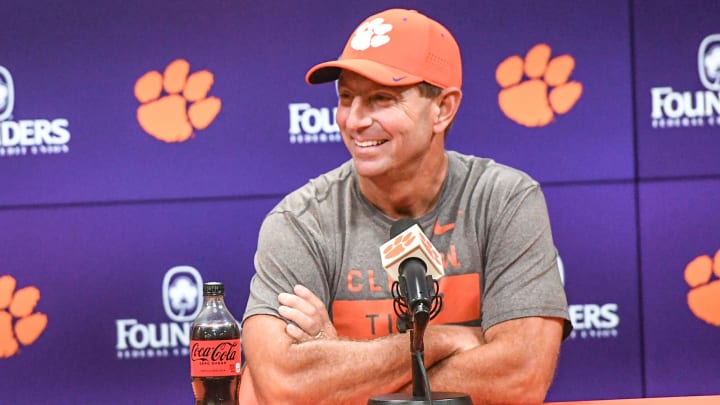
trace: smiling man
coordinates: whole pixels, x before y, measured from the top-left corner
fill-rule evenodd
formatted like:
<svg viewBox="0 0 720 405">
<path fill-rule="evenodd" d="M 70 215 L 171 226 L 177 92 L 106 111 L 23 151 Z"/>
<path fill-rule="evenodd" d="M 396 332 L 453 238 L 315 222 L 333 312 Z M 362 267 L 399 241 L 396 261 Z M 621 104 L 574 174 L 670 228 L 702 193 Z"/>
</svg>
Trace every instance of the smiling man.
<svg viewBox="0 0 720 405">
<path fill-rule="evenodd" d="M 439 23 L 413 10 L 391 9 L 369 17 L 354 31 L 339 59 L 313 66 L 305 78 L 311 84 L 337 81 L 338 95 L 337 123 L 352 159 L 288 195 L 266 216 L 260 232 L 250 296 L 243 321 L 243 344 L 248 366 L 243 378 L 243 404 L 255 402 L 270 404 L 364 404 L 374 395 L 411 390 L 412 376 L 407 335 L 394 333 L 393 302 L 387 275 L 382 268 L 378 247 L 387 241 L 391 226 L 398 218 L 415 218 L 444 257 L 445 276 L 439 282 L 446 304 L 440 316 L 425 330 L 425 362 L 433 391 L 468 393 L 474 403 L 541 404 L 551 383 L 561 342 L 570 330 L 566 298 L 561 284 L 546 206 L 539 184 L 522 172 L 486 159 L 445 150 L 445 139 L 462 101 L 462 67 L 459 47 L 450 32 Z"/>
</svg>

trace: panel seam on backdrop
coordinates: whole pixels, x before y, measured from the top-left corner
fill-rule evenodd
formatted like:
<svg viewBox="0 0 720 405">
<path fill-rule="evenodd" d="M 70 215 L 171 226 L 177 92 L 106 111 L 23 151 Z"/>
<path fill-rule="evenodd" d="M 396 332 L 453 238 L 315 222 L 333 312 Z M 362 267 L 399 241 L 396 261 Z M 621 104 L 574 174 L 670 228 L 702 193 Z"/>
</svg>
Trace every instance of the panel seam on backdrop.
<svg viewBox="0 0 720 405">
<path fill-rule="evenodd" d="M 258 194 L 256 195 L 231 196 L 192 197 L 182 198 L 168 198 L 148 199 L 126 200 L 90 201 L 55 203 L 25 204 L 0 205 L 0 211 L 45 209 L 91 207 L 99 207 L 120 206 L 143 205 L 190 203 L 216 202 L 272 199 L 282 199 L 286 194 Z"/>
<path fill-rule="evenodd" d="M 632 123 L 633 149 L 634 180 L 633 184 L 634 196 L 636 252 L 637 296 L 639 324 L 640 328 L 639 333 L 640 357 L 641 391 L 642 397 L 647 397 L 646 351 L 645 342 L 645 327 L 643 299 L 642 251 L 641 243 L 640 198 L 639 151 L 637 106 L 636 71 L 635 48 L 635 29 L 634 10 L 635 0 L 629 0 L 628 6 L 630 54 L 629 56 L 630 68 L 631 114 L 633 118 Z"/>
</svg>

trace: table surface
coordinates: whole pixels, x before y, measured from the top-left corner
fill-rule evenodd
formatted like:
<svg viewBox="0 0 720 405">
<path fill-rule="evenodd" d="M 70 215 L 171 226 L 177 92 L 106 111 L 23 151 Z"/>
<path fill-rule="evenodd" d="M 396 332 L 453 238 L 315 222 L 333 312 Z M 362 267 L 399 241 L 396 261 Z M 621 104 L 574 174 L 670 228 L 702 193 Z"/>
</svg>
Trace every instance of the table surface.
<svg viewBox="0 0 720 405">
<path fill-rule="evenodd" d="M 720 405 L 720 395 L 714 395 L 710 396 L 697 396 L 675 397 L 642 398 L 630 399 L 601 400 L 587 401 L 555 402 L 544 404 L 547 405 Z"/>
</svg>

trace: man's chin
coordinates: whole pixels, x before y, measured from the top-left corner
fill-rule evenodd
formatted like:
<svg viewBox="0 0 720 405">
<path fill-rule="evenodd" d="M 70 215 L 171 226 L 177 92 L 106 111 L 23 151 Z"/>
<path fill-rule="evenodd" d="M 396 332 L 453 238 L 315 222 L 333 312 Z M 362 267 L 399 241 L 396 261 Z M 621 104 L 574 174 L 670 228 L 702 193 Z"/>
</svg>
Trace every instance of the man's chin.
<svg viewBox="0 0 720 405">
<path fill-rule="evenodd" d="M 367 178 L 375 178 L 386 174 L 388 170 L 387 166 L 378 161 L 370 161 L 354 157 L 353 158 L 355 169 L 359 176 Z"/>
</svg>

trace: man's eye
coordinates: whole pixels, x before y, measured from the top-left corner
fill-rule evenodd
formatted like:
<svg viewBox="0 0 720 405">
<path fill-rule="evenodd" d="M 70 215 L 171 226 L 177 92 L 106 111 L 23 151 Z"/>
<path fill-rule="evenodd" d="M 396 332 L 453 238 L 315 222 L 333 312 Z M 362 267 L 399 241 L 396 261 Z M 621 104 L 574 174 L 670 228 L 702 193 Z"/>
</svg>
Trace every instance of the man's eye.
<svg viewBox="0 0 720 405">
<path fill-rule="evenodd" d="M 382 102 L 388 101 L 390 101 L 394 98 L 391 95 L 387 94 L 376 94 L 371 98 L 375 101 Z"/>
</svg>

